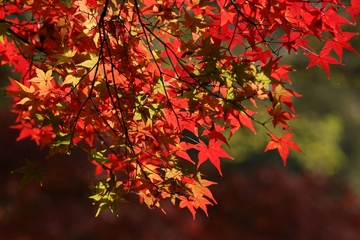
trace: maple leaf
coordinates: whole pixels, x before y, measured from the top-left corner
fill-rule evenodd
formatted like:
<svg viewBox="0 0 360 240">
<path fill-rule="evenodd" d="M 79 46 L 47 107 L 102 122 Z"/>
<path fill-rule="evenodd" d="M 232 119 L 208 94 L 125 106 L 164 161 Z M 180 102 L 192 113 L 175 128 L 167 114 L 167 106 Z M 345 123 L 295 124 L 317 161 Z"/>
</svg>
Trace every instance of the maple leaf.
<svg viewBox="0 0 360 240">
<path fill-rule="evenodd" d="M 271 77 L 272 77 L 278 81 L 280 82 L 282 78 L 290 84 L 292 84 L 290 79 L 289 78 L 288 73 L 295 71 L 288 65 L 284 65 L 278 66 L 278 61 L 281 59 L 279 58 L 271 62 Z"/>
<path fill-rule="evenodd" d="M 32 137 L 30 138 L 35 141 L 37 145 L 40 145 L 40 139 L 41 139 L 39 135 L 40 134 L 40 130 L 38 128 L 34 128 L 31 124 L 32 123 L 24 122 L 24 121 L 20 124 L 12 126 L 10 127 L 14 129 L 19 129 L 21 130 L 19 135 L 16 140 L 17 141 L 19 141 L 28 137 Z"/>
<path fill-rule="evenodd" d="M 300 118 L 299 116 L 292 114 L 286 111 L 282 111 L 281 103 L 280 105 L 279 103 L 273 108 L 271 108 L 267 106 L 266 107 L 269 114 L 270 115 L 274 117 L 273 121 L 273 126 L 279 125 L 288 131 L 290 131 L 288 124 L 285 122 L 288 120 L 290 120 L 294 118 Z"/>
<path fill-rule="evenodd" d="M 38 68 L 36 68 L 36 73 L 37 77 L 35 77 L 29 80 L 28 82 L 30 82 L 34 83 L 38 86 L 40 94 L 40 95 L 44 96 L 51 92 L 53 86 L 52 83 L 53 78 L 52 75 L 52 70 L 48 70 L 46 73 L 40 69 Z"/>
<path fill-rule="evenodd" d="M 281 36 L 279 39 L 284 41 L 284 47 L 289 50 L 288 51 L 289 55 L 291 52 L 291 50 L 295 50 L 293 51 L 297 52 L 298 48 L 304 49 L 308 49 L 312 50 L 312 48 L 308 45 L 310 41 L 306 39 L 304 39 L 301 33 L 296 31 L 292 31 L 294 30 L 290 31 L 288 35 Z"/>
<path fill-rule="evenodd" d="M 217 183 L 207 180 L 201 178 L 201 173 L 197 173 L 196 177 L 195 178 L 196 180 L 194 184 L 193 191 L 195 197 L 197 196 L 204 195 L 210 199 L 216 204 L 217 203 L 211 192 L 207 187 Z"/>
<path fill-rule="evenodd" d="M 343 49 L 346 49 L 355 53 L 356 55 L 357 53 L 357 52 L 351 45 L 348 41 L 354 36 L 358 35 L 358 33 L 348 32 L 343 32 L 340 30 L 339 30 L 334 38 L 328 40 L 323 48 L 324 49 L 334 50 L 335 52 L 338 56 L 340 60 L 341 61 L 342 61 Z"/>
<path fill-rule="evenodd" d="M 97 0 L 87 0 L 87 4 L 93 8 L 96 8 L 97 6 Z"/>
<path fill-rule="evenodd" d="M 35 89 L 33 85 L 32 87 L 32 85 L 28 87 L 21 83 L 15 80 L 11 79 L 10 80 L 11 83 L 16 83 L 18 87 L 19 86 L 20 87 L 22 91 L 29 94 L 33 94 L 35 93 Z M 9 90 L 7 91 L 10 91 L 10 87 Z"/>
<path fill-rule="evenodd" d="M 239 119 L 240 123 L 252 131 L 254 134 L 255 135 L 257 134 L 255 128 L 254 128 L 252 119 L 248 116 L 250 116 L 256 113 L 248 109 L 247 109 L 243 112 L 242 110 L 239 114 Z"/>
<path fill-rule="evenodd" d="M 332 50 L 328 48 L 323 48 L 317 56 L 317 54 L 313 52 L 309 52 L 304 55 L 308 56 L 310 59 L 310 61 L 307 67 L 307 69 L 313 66 L 318 65 L 322 68 L 324 69 L 328 76 L 328 79 L 330 79 L 330 71 L 329 64 L 341 64 L 339 61 L 334 58 L 330 56 L 329 57 L 329 52 Z"/>
<path fill-rule="evenodd" d="M 37 167 L 34 162 L 31 161 L 26 159 L 26 165 L 19 168 L 11 172 L 14 173 L 22 173 L 23 175 L 23 176 L 20 183 L 20 188 L 21 188 L 26 184 L 32 180 L 37 180 L 40 184 L 41 187 L 42 185 L 42 175 L 45 170 L 44 168 Z"/>
<path fill-rule="evenodd" d="M 230 146 L 228 142 L 223 134 L 225 127 L 223 126 L 218 125 L 214 125 L 209 129 L 205 129 L 202 134 L 202 136 L 204 136 L 208 135 L 210 138 L 211 139 L 218 139 L 225 143 L 229 148 Z"/>
<path fill-rule="evenodd" d="M 0 41 L 1 43 L 5 43 L 4 38 L 4 36 L 11 36 L 11 35 L 8 30 L 9 29 L 11 25 L 7 23 L 0 23 Z"/>
<path fill-rule="evenodd" d="M 76 50 L 72 50 L 68 48 L 65 48 L 63 53 L 58 54 L 54 54 L 53 57 L 59 60 L 57 61 L 56 65 L 57 65 L 65 63 L 71 62 L 71 58 L 73 58 L 75 56 L 76 52 Z"/>
<path fill-rule="evenodd" d="M 266 151 L 270 150 L 277 149 L 283 161 L 285 167 L 286 165 L 287 158 L 289 154 L 289 149 L 293 149 L 303 153 L 302 151 L 294 141 L 290 140 L 290 138 L 295 134 L 289 133 L 285 134 L 280 138 L 279 139 L 276 135 L 269 133 L 271 134 L 268 134 L 271 138 L 272 139 L 267 145 L 264 151 L 266 152 Z"/>
<path fill-rule="evenodd" d="M 253 48 L 252 51 L 249 51 L 241 55 L 245 57 L 250 61 L 252 61 L 261 60 L 259 61 L 263 64 L 266 64 L 268 61 L 268 59 L 272 59 L 273 57 L 270 50 L 265 50 L 265 51 L 259 47 L 257 47 L 257 46 Z"/>
<path fill-rule="evenodd" d="M 194 219 L 195 219 L 196 209 L 201 208 L 208 217 L 207 206 L 207 205 L 211 205 L 216 204 L 216 201 L 213 196 L 209 189 L 207 187 L 216 183 L 207 180 L 201 179 L 201 173 L 197 173 L 194 180 L 187 181 L 189 180 L 182 181 L 188 183 L 187 187 L 192 190 L 192 195 L 188 197 L 182 196 L 178 197 L 181 201 L 179 205 L 180 209 L 181 208 L 187 207 L 192 214 Z M 210 198 L 213 202 L 213 203 L 209 200 Z"/>
<path fill-rule="evenodd" d="M 77 86 L 81 79 L 82 78 L 72 75 L 74 74 L 70 74 L 66 76 L 62 84 L 62 86 L 69 84 L 75 87 L 76 86 Z"/>
<path fill-rule="evenodd" d="M 203 196 L 198 196 L 194 198 L 194 202 L 193 204 L 195 208 L 196 208 L 200 207 L 205 213 L 208 218 L 207 206 L 205 205 L 213 205 L 208 199 Z"/>
<path fill-rule="evenodd" d="M 346 9 L 346 13 L 347 11 L 353 19 L 355 23 L 357 18 L 357 17 L 360 12 L 360 1 L 358 0 L 352 0 L 350 2 L 350 6 Z"/>
<path fill-rule="evenodd" d="M 221 9 L 221 14 L 220 12 L 221 19 L 220 26 L 223 26 L 229 22 L 230 23 L 232 23 L 233 20 L 236 15 L 236 12 L 234 8 L 232 11 L 224 10 L 226 9 Z"/>
<path fill-rule="evenodd" d="M 179 207 L 182 208 L 183 208 L 187 207 L 191 213 L 192 214 L 194 221 L 196 217 L 196 211 L 192 201 L 184 196 L 180 196 L 179 198 L 180 200 Z M 188 197 L 191 198 L 191 197 L 192 196 Z"/>
<path fill-rule="evenodd" d="M 183 150 L 179 149 L 180 150 L 176 151 L 176 155 L 183 159 L 188 161 L 192 163 L 194 163 L 194 161 L 192 160 L 187 152 Z"/>
<path fill-rule="evenodd" d="M 197 167 L 199 168 L 200 165 L 208 159 L 210 160 L 212 164 L 216 167 L 220 175 L 222 175 L 221 169 L 220 166 L 220 157 L 224 158 L 233 159 L 225 150 L 221 148 L 222 142 L 218 142 L 214 139 L 210 139 L 210 140 L 207 146 L 201 139 L 199 144 L 195 145 L 194 146 L 195 149 L 199 150 L 198 159 L 198 163 Z"/>
<path fill-rule="evenodd" d="M 235 132 L 242 126 L 244 126 L 251 130 L 254 134 L 255 135 L 256 135 L 256 131 L 253 125 L 253 122 L 251 116 L 256 113 L 248 109 L 245 109 L 244 112 L 242 110 L 241 112 L 233 111 L 228 114 L 226 119 L 230 124 L 231 128 L 230 137 L 228 138 L 232 137 Z"/>
<path fill-rule="evenodd" d="M 274 90 L 274 97 L 273 95 L 274 100 L 273 101 L 274 105 L 280 102 L 284 103 L 287 107 L 289 107 L 292 112 L 295 112 L 295 110 L 292 103 L 292 97 L 301 97 L 302 95 L 292 90 L 288 89 L 281 85 L 277 85 Z"/>
<path fill-rule="evenodd" d="M 323 24 L 325 24 L 332 28 L 338 28 L 339 25 L 348 24 L 352 23 L 351 22 L 345 18 L 337 14 L 337 9 L 334 7 L 329 7 L 325 12 L 322 18 Z"/>
</svg>

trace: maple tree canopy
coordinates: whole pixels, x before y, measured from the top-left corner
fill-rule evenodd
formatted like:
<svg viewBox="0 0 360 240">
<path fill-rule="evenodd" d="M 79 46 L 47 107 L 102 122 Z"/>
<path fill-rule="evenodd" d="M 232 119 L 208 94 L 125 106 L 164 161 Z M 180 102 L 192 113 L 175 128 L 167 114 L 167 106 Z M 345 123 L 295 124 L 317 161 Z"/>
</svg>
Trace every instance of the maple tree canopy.
<svg viewBox="0 0 360 240">
<path fill-rule="evenodd" d="M 232 159 L 222 148 L 239 128 L 244 127 L 255 133 L 254 122 L 266 129 L 270 138 L 265 150 L 277 149 L 285 165 L 290 149 L 302 152 L 293 140 L 288 121 L 297 117 L 292 102 L 293 98 L 302 96 L 289 88 L 291 67 L 280 62 L 282 54 L 301 53 L 309 58 L 308 67 L 320 66 L 330 78 L 329 64 L 342 64 L 343 48 L 357 53 L 348 41 L 359 33 L 342 31 L 342 25 L 354 25 L 360 8 L 360 0 L 343 3 L 338 0 L 308 1 L 280 0 L 130 0 L 0 0 L 0 43 L 1 65 L 7 64 L 22 75 L 18 80 L 10 79 L 10 85 L 6 89 L 7 95 L 13 98 L 12 111 L 18 115 L 14 127 L 20 130 L 19 140 L 30 137 L 41 147 L 49 147 L 49 156 L 62 153 L 70 154 L 73 148 L 78 147 L 87 153 L 90 161 L 95 165 L 94 201 L 99 203 L 98 215 L 104 209 L 116 210 L 118 203 L 127 200 L 130 194 L 135 194 L 150 208 L 161 207 L 162 201 L 168 199 L 181 208 L 188 208 L 194 217 L 200 207 L 207 215 L 207 206 L 217 203 L 208 187 L 215 183 L 205 179 L 201 171 L 202 162 L 210 161 L 221 175 L 220 158 Z M 39 175 L 38 168 L 30 161 L 18 171 L 25 173 L 25 181 Z M 264 120 L 256 118 L 256 111 L 268 113 L 268 118 Z M 320 51 L 314 50 L 312 46 L 316 40 L 324 43 Z M 189 155 L 190 148 L 196 150 L 198 155 Z M 277 129 L 284 129 L 286 133 L 278 135 Z"/>
</svg>

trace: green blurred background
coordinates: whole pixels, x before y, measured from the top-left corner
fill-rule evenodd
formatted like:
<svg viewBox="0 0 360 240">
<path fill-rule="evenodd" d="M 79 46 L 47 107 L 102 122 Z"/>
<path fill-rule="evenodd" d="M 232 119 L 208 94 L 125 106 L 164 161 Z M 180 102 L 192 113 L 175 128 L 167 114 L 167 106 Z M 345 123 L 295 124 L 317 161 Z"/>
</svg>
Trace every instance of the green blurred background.
<svg viewBox="0 0 360 240">
<path fill-rule="evenodd" d="M 91 193 L 89 186 L 92 167 L 80 153 L 75 153 L 72 157 L 60 156 L 45 160 L 46 151 L 40 152 L 35 144 L 28 139 L 16 143 L 17 131 L 9 128 L 15 119 L 14 115 L 10 113 L 10 101 L 4 97 L 2 91 L 0 98 L 0 157 L 0 239 L 91 239 L 327 239 L 360 239 L 360 136 L 360 83 L 358 79 L 360 71 L 360 61 L 357 55 L 345 51 L 343 59 L 346 66 L 332 66 L 330 82 L 323 70 L 316 67 L 306 70 L 307 59 L 300 54 L 284 57 L 283 62 L 292 65 L 298 71 L 290 74 L 293 84 L 292 89 L 304 96 L 294 100 L 295 111 L 301 118 L 290 121 L 290 126 L 295 134 L 294 139 L 306 154 L 291 151 L 286 168 L 276 151 L 263 152 L 269 139 L 261 125 L 255 127 L 258 133 L 255 137 L 249 129 L 242 129 L 230 142 L 232 147 L 229 151 L 236 160 L 223 162 L 223 178 L 219 177 L 214 167 L 206 163 L 201 167 L 210 179 L 215 179 L 219 184 L 211 188 L 219 204 L 209 208 L 209 219 L 200 210 L 197 215 L 197 220 L 193 221 L 190 213 L 165 204 L 167 216 L 156 210 L 150 210 L 135 199 L 133 203 L 120 205 L 119 218 L 107 211 L 95 219 L 96 208 L 88 197 Z M 19 191 L 21 175 L 9 173 L 24 164 L 26 158 L 42 165 L 47 169 L 44 175 L 43 188 L 33 181 Z M 8 83 L 9 69 L 0 67 L 0 83 L 3 87 Z M 353 37 L 352 45 L 360 52 L 360 37 Z M 264 103 L 259 102 L 259 111 L 265 111 Z"/>
</svg>

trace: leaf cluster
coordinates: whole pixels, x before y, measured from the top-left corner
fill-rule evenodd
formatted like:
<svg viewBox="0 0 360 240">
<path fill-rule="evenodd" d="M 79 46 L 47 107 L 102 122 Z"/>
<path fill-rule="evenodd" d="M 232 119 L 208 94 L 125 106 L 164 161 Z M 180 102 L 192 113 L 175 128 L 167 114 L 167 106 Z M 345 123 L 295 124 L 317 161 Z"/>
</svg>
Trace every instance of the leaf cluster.
<svg viewBox="0 0 360 240">
<path fill-rule="evenodd" d="M 345 8 L 354 20 L 358 13 L 357 0 L 353 0 L 347 7 L 338 0 L 317 2 L 307 1 L 238 1 L 232 0 L 186 1 L 134 0 L 125 1 L 107 0 L 92 1 L 88 0 L 33 0 L 29 1 L 5 1 L 0 4 L 0 49 L 2 64 L 13 66 L 15 71 L 22 73 L 21 79 L 11 81 L 11 85 L 6 88 L 7 94 L 13 98 L 13 110 L 18 116 L 15 127 L 21 131 L 18 140 L 29 136 L 42 147 L 50 147 L 50 154 L 70 153 L 73 148 L 81 146 L 95 166 L 95 174 L 98 178 L 92 199 L 100 204 L 98 213 L 107 208 L 115 210 L 118 203 L 126 200 L 130 194 L 135 194 L 150 208 L 161 207 L 161 202 L 167 199 L 181 208 L 188 208 L 194 217 L 197 209 L 202 209 L 207 215 L 207 206 L 216 202 L 208 188 L 213 182 L 203 179 L 200 166 L 209 159 L 221 175 L 220 158 L 233 159 L 221 148 L 237 130 L 244 126 L 256 134 L 253 122 L 266 129 L 271 139 L 264 151 L 277 149 L 285 165 L 290 149 L 302 152 L 293 140 L 288 121 L 297 117 L 292 102 L 293 98 L 302 96 L 289 88 L 291 67 L 279 62 L 284 49 L 291 53 L 302 52 L 310 58 L 309 67 L 319 65 L 330 76 L 329 64 L 341 64 L 343 48 L 355 52 L 348 42 L 356 33 L 342 31 L 341 26 L 355 24 L 338 14 L 338 7 Z M 310 36 L 325 42 L 324 48 L 317 54 L 311 47 Z M 271 122 L 275 126 L 288 132 L 279 137 L 267 124 Z M 256 119 L 256 110 L 268 112 L 270 119 Z M 189 154 L 191 148 L 199 152 L 197 157 Z M 265 101 L 271 106 L 257 106 Z M 333 49 L 338 58 L 329 55 Z M 226 129 L 231 130 L 229 135 L 224 134 Z"/>
</svg>

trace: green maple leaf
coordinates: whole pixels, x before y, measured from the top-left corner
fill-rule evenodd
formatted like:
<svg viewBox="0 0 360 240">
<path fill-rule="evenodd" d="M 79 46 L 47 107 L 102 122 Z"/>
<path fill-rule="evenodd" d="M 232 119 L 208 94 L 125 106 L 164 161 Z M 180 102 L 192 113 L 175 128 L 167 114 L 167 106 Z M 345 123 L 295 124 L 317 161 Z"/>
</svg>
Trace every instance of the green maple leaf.
<svg viewBox="0 0 360 240">
<path fill-rule="evenodd" d="M 10 34 L 8 30 L 9 29 L 11 25 L 5 22 L 1 22 L 0 25 L 0 42 L 3 43 L 4 43 L 4 36 L 10 36 Z"/>
<path fill-rule="evenodd" d="M 23 175 L 22 180 L 21 178 L 20 188 L 21 188 L 26 184 L 32 180 L 37 180 L 39 183 L 41 187 L 42 185 L 42 175 L 45 170 L 45 168 L 40 168 L 36 166 L 34 162 L 27 159 L 26 160 L 26 165 L 19 168 L 11 172 L 12 173 L 22 173 Z"/>
</svg>

